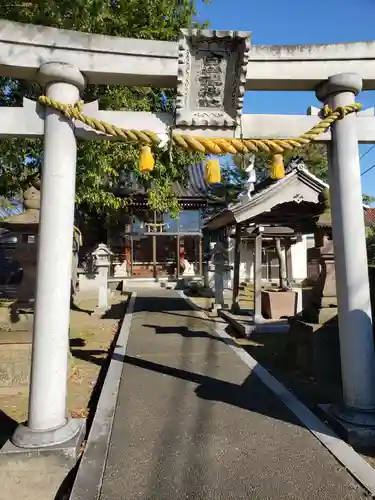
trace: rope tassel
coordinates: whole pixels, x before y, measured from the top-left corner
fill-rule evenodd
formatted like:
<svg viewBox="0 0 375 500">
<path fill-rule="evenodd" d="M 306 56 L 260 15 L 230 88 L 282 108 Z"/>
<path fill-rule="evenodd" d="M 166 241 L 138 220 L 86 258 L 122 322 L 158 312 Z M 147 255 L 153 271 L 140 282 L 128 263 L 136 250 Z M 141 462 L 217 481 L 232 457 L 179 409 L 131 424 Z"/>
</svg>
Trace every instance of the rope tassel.
<svg viewBox="0 0 375 500">
<path fill-rule="evenodd" d="M 148 146 L 143 146 L 140 151 L 139 162 L 139 171 L 142 173 L 148 173 L 152 171 L 154 169 L 155 165 L 155 161 L 151 151 L 151 148 Z"/>
<path fill-rule="evenodd" d="M 276 180 L 277 180 L 281 179 L 285 177 L 285 172 L 283 156 L 282 154 L 276 154 L 274 155 L 273 155 L 271 167 L 270 171 L 270 175 L 271 179 Z"/>
<path fill-rule="evenodd" d="M 206 182 L 209 184 L 216 184 L 221 182 L 221 173 L 219 160 L 211 158 L 209 158 L 206 165 Z"/>
</svg>

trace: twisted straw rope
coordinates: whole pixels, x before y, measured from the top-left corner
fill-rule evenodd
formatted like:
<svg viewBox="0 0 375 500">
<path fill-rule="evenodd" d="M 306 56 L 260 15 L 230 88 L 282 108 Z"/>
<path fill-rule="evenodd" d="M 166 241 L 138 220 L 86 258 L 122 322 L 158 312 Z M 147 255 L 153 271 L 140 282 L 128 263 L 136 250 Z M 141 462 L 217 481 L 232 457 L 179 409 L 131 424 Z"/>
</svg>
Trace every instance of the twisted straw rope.
<svg viewBox="0 0 375 500">
<path fill-rule="evenodd" d="M 326 106 L 322 109 L 323 119 L 308 131 L 296 138 L 284 139 L 250 139 L 208 138 L 183 134 L 171 133 L 173 144 L 188 151 L 219 155 L 228 153 L 235 154 L 255 153 L 261 151 L 277 154 L 296 148 L 305 146 L 316 139 L 334 123 L 348 114 L 361 110 L 362 105 L 357 102 L 347 106 L 339 107 L 333 110 Z M 95 130 L 117 137 L 125 142 L 153 146 L 157 146 L 161 140 L 155 132 L 146 130 L 124 129 L 82 114 L 83 101 L 79 101 L 73 105 L 60 102 L 43 95 L 37 101 L 44 106 L 53 108 L 68 118 L 78 120 Z"/>
</svg>

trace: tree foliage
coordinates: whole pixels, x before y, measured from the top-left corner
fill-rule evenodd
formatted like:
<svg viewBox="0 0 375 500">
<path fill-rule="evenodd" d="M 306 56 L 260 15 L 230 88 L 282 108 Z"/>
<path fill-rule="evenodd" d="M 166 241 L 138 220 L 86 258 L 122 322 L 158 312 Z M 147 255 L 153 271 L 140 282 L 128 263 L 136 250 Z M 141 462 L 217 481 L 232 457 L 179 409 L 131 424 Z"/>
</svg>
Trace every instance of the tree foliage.
<svg viewBox="0 0 375 500">
<path fill-rule="evenodd" d="M 169 41 L 177 39 L 181 28 L 195 24 L 196 9 L 194 0 L 74 0 L 39 0 L 35 2 L 21 2 L 13 0 L 0 0 L 0 17 L 9 20 L 107 35 Z M 109 184 L 115 184 L 122 171 L 137 171 L 139 148 L 114 141 L 85 141 L 78 144 L 77 183 L 77 204 L 98 212 L 105 212 L 123 207 L 127 203 L 105 187 Z M 1 168 L 0 195 L 12 196 L 26 185 L 30 176 L 40 171 L 42 156 L 42 140 L 11 139 L 0 142 Z M 89 85 L 82 96 L 85 101 L 99 100 L 101 109 L 119 109 L 137 111 L 173 111 L 174 89 L 126 88 L 119 86 Z M 186 165 L 199 159 L 198 155 L 192 155 L 179 151 L 174 151 L 172 162 L 164 152 L 156 156 L 156 168 L 151 174 L 143 175 L 136 172 L 140 183 L 148 187 L 150 208 L 178 213 L 178 203 L 171 190 L 171 183 L 177 181 L 182 183 L 186 181 Z M 35 83 L 0 78 L 0 106 L 20 106 L 24 96 L 35 100 L 42 90 Z"/>
<path fill-rule="evenodd" d="M 370 205 L 375 202 L 375 197 L 370 195 L 364 194 L 362 196 L 363 203 L 367 205 Z"/>
<path fill-rule="evenodd" d="M 284 156 L 284 165 L 287 166 L 292 159 L 297 156 L 304 161 L 309 171 L 324 181 L 328 181 L 328 164 L 327 153 L 325 145 L 320 143 L 311 143 L 301 148 L 290 151 L 287 151 Z M 272 154 L 264 152 L 261 152 L 256 154 L 255 167 L 258 179 L 262 179 L 268 176 L 269 168 L 272 161 Z M 236 163 L 236 158 L 233 159 Z"/>
<path fill-rule="evenodd" d="M 370 225 L 372 226 L 366 227 L 366 239 L 367 253 L 368 261 L 369 265 L 374 266 L 375 266 L 375 225 Z"/>
<path fill-rule="evenodd" d="M 244 192 L 245 183 L 248 175 L 243 168 L 250 162 L 249 154 L 245 155 L 234 155 L 225 157 L 221 162 L 222 180 L 221 184 L 212 186 L 210 190 L 210 195 L 211 205 L 207 211 L 210 215 L 222 207 L 237 201 L 240 194 Z M 287 152 L 284 156 L 284 163 L 286 167 L 292 159 L 297 156 L 303 159 L 309 171 L 324 181 L 328 181 L 328 165 L 327 154 L 325 146 L 319 143 L 312 143 L 302 148 Z M 255 154 L 255 160 L 256 182 L 262 181 L 269 176 L 269 168 L 272 161 L 272 154 L 264 152 L 260 152 Z"/>
</svg>

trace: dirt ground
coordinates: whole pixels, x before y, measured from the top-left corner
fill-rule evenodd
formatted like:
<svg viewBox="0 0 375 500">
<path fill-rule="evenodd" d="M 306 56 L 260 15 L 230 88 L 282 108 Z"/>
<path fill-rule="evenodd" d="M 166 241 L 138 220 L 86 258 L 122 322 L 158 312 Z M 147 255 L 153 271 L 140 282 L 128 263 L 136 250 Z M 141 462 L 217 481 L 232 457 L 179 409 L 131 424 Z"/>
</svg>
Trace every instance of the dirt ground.
<svg viewBox="0 0 375 500">
<path fill-rule="evenodd" d="M 108 351 L 117 332 L 120 321 L 124 314 L 127 297 L 118 293 L 110 298 L 110 308 L 102 318 L 95 314 L 96 298 L 81 294 L 76 297 L 74 306 L 71 311 L 70 326 L 70 373 L 68 383 L 68 410 L 72 417 L 86 417 L 93 403 L 92 395 L 101 373 L 101 369 L 105 368 Z M 15 423 L 25 421 L 27 417 L 28 395 L 28 386 L 24 385 L 17 393 L 0 394 L 0 410 Z"/>
<path fill-rule="evenodd" d="M 242 289 L 239 291 L 238 302 L 241 309 L 253 309 L 254 301 L 253 290 L 251 286 L 247 286 L 246 289 Z M 215 299 L 211 297 L 205 297 L 197 296 L 187 292 L 187 293 L 202 310 L 208 311 L 211 307 Z M 227 307 L 230 307 L 232 303 L 232 292 L 225 290 L 224 295 L 224 300 Z"/>
<path fill-rule="evenodd" d="M 75 304 L 71 309 L 70 326 L 70 371 L 68 383 L 68 410 L 73 417 L 87 417 L 88 426 L 93 415 L 99 394 L 108 363 L 108 355 L 124 314 L 128 297 L 118 294 L 110 297 L 110 308 L 102 318 L 95 314 L 96 298 L 81 294 L 76 297 Z M 0 455 L 0 500 L 12 498 L 19 500 L 67 500 L 73 472 L 72 465 L 63 456 L 51 454 L 35 454 L 18 456 L 19 455 Z M 27 416 L 28 394 L 28 378 L 31 348 L 30 341 L 30 322 L 27 330 L 27 323 L 20 322 L 15 328 L 19 342 L 15 344 L 10 334 L 10 342 L 2 344 L 2 357 L 0 375 L 0 443 L 4 444 L 6 439 L 10 437 L 18 422 L 26 421 Z M 7 365 L 11 365 L 13 369 L 7 372 Z M 13 384 L 6 385 L 11 380 Z"/>
</svg>

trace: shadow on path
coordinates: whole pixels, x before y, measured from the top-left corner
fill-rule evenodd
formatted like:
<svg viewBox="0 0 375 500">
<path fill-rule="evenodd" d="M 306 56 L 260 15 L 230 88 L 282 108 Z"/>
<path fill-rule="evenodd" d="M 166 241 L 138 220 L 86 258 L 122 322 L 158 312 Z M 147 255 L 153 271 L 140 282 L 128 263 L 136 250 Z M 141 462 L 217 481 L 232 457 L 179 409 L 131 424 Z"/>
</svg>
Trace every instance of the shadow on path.
<svg viewBox="0 0 375 500">
<path fill-rule="evenodd" d="M 225 341 L 219 337 L 211 334 L 203 330 L 192 330 L 186 326 L 161 326 L 149 324 L 144 324 L 141 326 L 148 328 L 152 328 L 155 330 L 155 334 L 170 335 L 177 334 L 184 338 L 207 338 L 221 342 L 225 343 Z"/>
<path fill-rule="evenodd" d="M 137 367 L 197 384 L 195 392 L 198 397 L 206 400 L 220 402 L 227 404 L 253 412 L 259 413 L 273 418 L 291 423 L 296 424 L 295 419 L 281 402 L 271 397 L 268 389 L 263 384 L 257 376 L 251 373 L 240 386 L 236 384 L 185 370 L 164 365 L 155 362 L 129 356 L 124 358 L 118 356 L 118 360 Z"/>
<path fill-rule="evenodd" d="M 261 381 L 257 365 L 252 369 L 229 348 L 223 348 L 223 340 L 210 323 L 197 315 L 184 299 L 168 292 L 147 297 L 145 291 L 138 294 L 133 312 L 129 342 L 125 356 L 114 354 L 114 360 L 124 365 L 103 486 L 102 500 L 120 499 L 125 490 L 128 498 L 153 500 L 183 498 L 187 500 L 233 498 L 291 498 L 295 499 L 324 498 L 356 500 L 364 497 L 345 470 L 340 470 L 337 463 L 310 434 L 278 397 Z M 311 422 L 322 433 L 321 422 Z M 276 392 L 286 396 L 281 388 L 275 387 Z"/>
<path fill-rule="evenodd" d="M 0 448 L 2 448 L 12 435 L 19 424 L 16 421 L 1 410 L 0 411 Z"/>
</svg>

